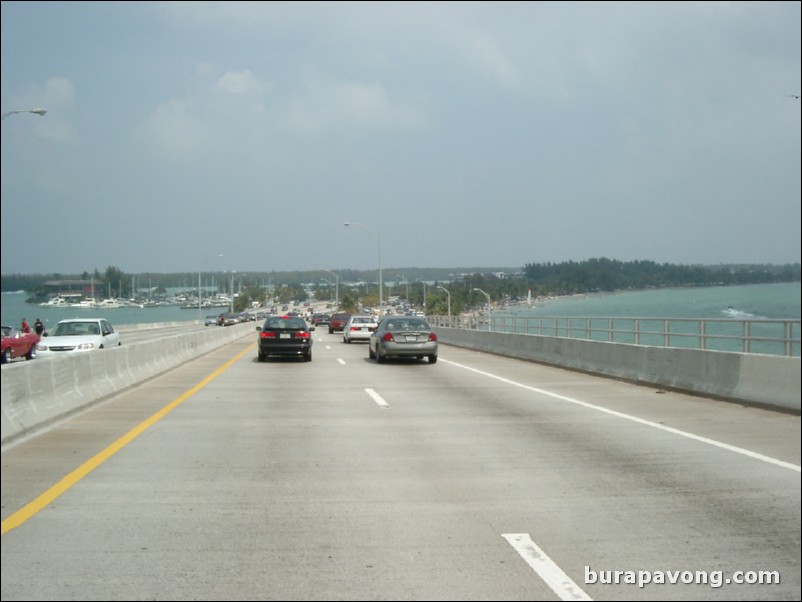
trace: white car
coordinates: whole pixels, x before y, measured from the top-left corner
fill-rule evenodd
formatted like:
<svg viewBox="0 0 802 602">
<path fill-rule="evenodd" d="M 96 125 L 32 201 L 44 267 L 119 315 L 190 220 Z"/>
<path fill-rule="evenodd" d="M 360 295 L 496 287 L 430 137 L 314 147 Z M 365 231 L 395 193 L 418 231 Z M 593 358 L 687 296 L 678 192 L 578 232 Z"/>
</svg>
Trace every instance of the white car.
<svg viewBox="0 0 802 602">
<path fill-rule="evenodd" d="M 61 354 L 91 351 L 99 349 L 116 347 L 121 345 L 120 336 L 108 320 L 101 318 L 78 318 L 61 320 L 47 333 L 40 340 L 36 349 L 37 357 L 41 358 L 52 357 Z"/>
<path fill-rule="evenodd" d="M 378 325 L 375 317 L 368 315 L 352 315 L 347 321 L 343 329 L 343 343 L 350 343 L 355 340 L 362 340 L 367 341 Z"/>
</svg>

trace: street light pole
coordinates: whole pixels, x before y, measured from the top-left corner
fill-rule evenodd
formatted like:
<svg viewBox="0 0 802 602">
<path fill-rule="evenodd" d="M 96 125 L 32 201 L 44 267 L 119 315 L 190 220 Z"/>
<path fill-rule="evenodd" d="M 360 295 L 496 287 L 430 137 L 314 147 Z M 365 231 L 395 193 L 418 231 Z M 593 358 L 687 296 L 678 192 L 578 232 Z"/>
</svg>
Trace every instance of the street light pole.
<svg viewBox="0 0 802 602">
<path fill-rule="evenodd" d="M 16 114 L 29 113 L 36 114 L 40 116 L 44 116 L 47 111 L 41 108 L 34 108 L 36 109 L 18 110 L 14 110 L 3 113 L 0 117 L 0 121 L 5 120 L 8 116 Z"/>
<path fill-rule="evenodd" d="M 39 108 L 34 109 L 22 110 L 13 110 L 2 114 L 0 120 L 4 120 L 7 117 L 14 114 L 29 113 L 36 114 L 40 116 L 44 116 L 47 112 L 45 109 Z"/>
<path fill-rule="evenodd" d="M 364 228 L 372 232 L 376 235 L 378 240 L 379 262 L 379 319 L 381 319 L 383 314 L 383 294 L 382 271 L 382 251 L 381 234 L 366 224 L 360 223 L 344 222 L 345 227 L 351 226 L 355 226 Z"/>
<path fill-rule="evenodd" d="M 448 297 L 447 296 L 448 308 L 448 317 L 449 327 L 451 327 L 451 308 L 450 297 L 450 293 L 447 289 L 442 286 L 438 286 L 438 288 L 446 292 Z"/>
<path fill-rule="evenodd" d="M 336 280 L 335 285 L 335 309 L 339 309 L 339 275 L 334 272 L 330 270 L 325 269 L 325 271 L 335 276 Z"/>
<path fill-rule="evenodd" d="M 474 287 L 473 290 L 481 293 L 487 298 L 488 308 L 491 304 L 491 299 L 488 293 L 479 288 Z"/>
<path fill-rule="evenodd" d="M 202 320 L 202 295 L 201 270 L 199 270 L 198 275 L 198 304 L 199 320 Z M 220 258 L 224 256 L 220 253 L 217 257 Z"/>
</svg>

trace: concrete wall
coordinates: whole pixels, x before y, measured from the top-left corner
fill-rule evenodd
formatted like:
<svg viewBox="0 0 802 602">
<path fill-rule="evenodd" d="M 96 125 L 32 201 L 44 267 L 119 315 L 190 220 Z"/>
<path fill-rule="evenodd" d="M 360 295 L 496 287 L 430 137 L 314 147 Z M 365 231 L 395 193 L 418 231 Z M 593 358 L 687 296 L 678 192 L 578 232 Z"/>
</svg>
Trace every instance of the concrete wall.
<svg viewBox="0 0 802 602">
<path fill-rule="evenodd" d="M 796 412 L 800 413 L 800 358 L 689 349 L 655 347 L 532 335 L 484 332 L 449 328 L 436 328 L 439 340 L 446 344 L 624 379 L 637 383 Z"/>
<path fill-rule="evenodd" d="M 2 384 L 2 446 L 15 441 L 73 413 L 83 410 L 91 404 L 171 369 L 185 362 L 244 337 L 256 338 L 252 321 L 233 326 L 208 328 L 100 351 L 6 364 L 0 372 Z"/>
<path fill-rule="evenodd" d="M 798 412 L 800 408 L 800 358 L 640 346 L 552 337 L 438 328 L 437 332 L 441 343 L 629 380 L 633 382 Z M 97 352 L 8 364 L 2 368 L 2 444 L 6 445 L 107 397 L 171 369 L 202 354 L 210 352 L 238 339 L 255 336 L 253 323 L 224 327 L 207 328 Z"/>
</svg>

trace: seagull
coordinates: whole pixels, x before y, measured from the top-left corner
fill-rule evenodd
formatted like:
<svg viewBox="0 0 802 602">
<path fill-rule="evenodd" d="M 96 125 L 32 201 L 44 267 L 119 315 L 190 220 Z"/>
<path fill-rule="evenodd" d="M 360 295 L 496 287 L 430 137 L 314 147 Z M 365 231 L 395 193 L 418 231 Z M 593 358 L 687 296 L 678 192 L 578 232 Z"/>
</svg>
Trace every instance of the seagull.
<svg viewBox="0 0 802 602">
<path fill-rule="evenodd" d="M 788 96 L 796 99 L 800 99 L 800 96 L 798 95 L 790 94 L 792 95 L 788 95 Z"/>
</svg>

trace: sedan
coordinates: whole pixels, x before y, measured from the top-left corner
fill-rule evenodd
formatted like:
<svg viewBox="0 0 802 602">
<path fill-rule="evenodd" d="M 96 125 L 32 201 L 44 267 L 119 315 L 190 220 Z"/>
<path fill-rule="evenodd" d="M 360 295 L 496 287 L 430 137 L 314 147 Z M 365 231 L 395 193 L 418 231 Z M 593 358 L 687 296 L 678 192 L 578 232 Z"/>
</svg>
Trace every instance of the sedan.
<svg viewBox="0 0 802 602">
<path fill-rule="evenodd" d="M 347 321 L 350 317 L 349 313 L 341 313 L 335 313 L 330 316 L 328 330 L 331 335 L 336 331 L 343 331 Z"/>
<path fill-rule="evenodd" d="M 377 326 L 377 321 L 373 316 L 365 315 L 356 315 L 349 318 L 343 330 L 343 343 L 350 343 L 356 340 L 368 341 L 371 335 L 375 330 Z"/>
<path fill-rule="evenodd" d="M 301 357 L 308 362 L 312 360 L 312 351 L 313 339 L 310 332 L 315 330 L 315 326 L 308 326 L 303 318 L 285 315 L 269 317 L 261 327 L 255 327 L 259 333 L 258 342 L 258 361 L 265 361 L 271 356 L 280 356 Z"/>
<path fill-rule="evenodd" d="M 121 345 L 120 335 L 114 329 L 108 320 L 100 318 L 79 318 L 59 321 L 52 330 L 41 338 L 36 348 L 37 356 L 41 358 L 50 357 L 65 353 L 84 352 L 107 348 L 117 347 Z"/>
<path fill-rule="evenodd" d="M 410 357 L 418 359 L 428 358 L 429 363 L 436 363 L 438 351 L 438 338 L 424 318 L 403 316 L 393 316 L 384 318 L 369 338 L 369 357 L 381 363 L 388 357 Z"/>
</svg>

